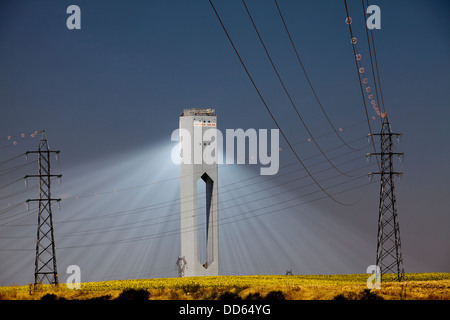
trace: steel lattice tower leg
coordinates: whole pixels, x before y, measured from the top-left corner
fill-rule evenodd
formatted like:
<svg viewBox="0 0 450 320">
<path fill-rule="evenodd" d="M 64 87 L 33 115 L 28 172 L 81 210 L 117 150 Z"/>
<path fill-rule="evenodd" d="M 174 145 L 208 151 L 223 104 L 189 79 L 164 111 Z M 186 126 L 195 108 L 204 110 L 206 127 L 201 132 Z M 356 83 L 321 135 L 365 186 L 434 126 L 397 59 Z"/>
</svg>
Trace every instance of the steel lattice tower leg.
<svg viewBox="0 0 450 320">
<path fill-rule="evenodd" d="M 382 117 L 382 126 L 380 134 L 372 134 L 380 136 L 381 149 L 379 153 L 369 153 L 368 155 L 380 155 L 380 172 L 370 173 L 370 175 L 375 174 L 380 174 L 380 193 L 378 223 L 377 244 L 376 265 L 380 268 L 382 280 L 383 274 L 392 273 L 396 273 L 398 281 L 404 281 L 404 271 L 400 235 L 397 207 L 394 182 L 394 176 L 399 176 L 403 173 L 394 171 L 393 160 L 393 155 L 403 156 L 403 153 L 399 153 L 393 152 L 393 136 L 398 137 L 402 135 L 398 133 L 392 133 L 388 119 Z"/>
<path fill-rule="evenodd" d="M 43 130 L 38 151 L 29 151 L 25 154 L 38 153 L 39 175 L 28 175 L 24 178 L 35 177 L 39 178 L 39 199 L 29 199 L 25 202 L 35 201 L 39 202 L 38 226 L 37 231 L 36 253 L 35 264 L 35 279 L 34 286 L 47 280 L 51 284 L 58 284 L 57 264 L 56 260 L 54 234 L 52 212 L 52 202 L 62 200 L 60 199 L 51 199 L 51 181 L 52 177 L 60 178 L 62 175 L 52 175 L 50 169 L 50 154 L 57 154 L 61 151 L 53 151 L 49 150 L 47 139 Z"/>
</svg>

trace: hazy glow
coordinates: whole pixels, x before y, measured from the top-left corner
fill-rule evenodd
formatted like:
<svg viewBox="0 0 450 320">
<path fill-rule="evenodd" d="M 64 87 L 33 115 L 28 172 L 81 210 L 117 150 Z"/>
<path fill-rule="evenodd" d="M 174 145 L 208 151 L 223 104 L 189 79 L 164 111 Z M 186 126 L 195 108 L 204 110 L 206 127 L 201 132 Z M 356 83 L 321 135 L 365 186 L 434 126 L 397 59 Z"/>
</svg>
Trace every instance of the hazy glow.
<svg viewBox="0 0 450 320">
<path fill-rule="evenodd" d="M 173 277 L 177 275 L 175 264 L 180 248 L 178 166 L 170 161 L 173 146 L 172 142 L 82 164 L 64 171 L 62 186 L 54 185 L 53 192 L 56 197 L 62 198 L 61 210 L 53 206 L 55 233 L 60 280 L 63 281 L 65 268 L 70 265 L 80 265 L 83 281 L 96 281 L 109 279 L 155 277 Z M 297 195 L 307 193 L 311 185 L 296 163 L 280 170 L 280 174 L 268 177 L 259 175 L 256 166 L 246 165 L 219 165 L 219 199 L 220 274 L 243 274 L 284 273 L 288 268 L 297 273 L 314 273 L 333 272 L 328 266 L 333 259 L 335 265 L 348 254 L 348 246 L 337 249 L 329 245 L 337 243 L 332 230 L 342 228 L 335 220 L 330 224 L 323 222 L 327 220 L 313 204 L 308 202 L 318 196 L 317 192 L 305 197 Z M 27 249 L 13 253 L 0 251 L 0 255 L 9 255 L 10 259 L 2 271 L 4 285 L 12 278 L 21 283 L 32 282 L 37 207 L 31 207 L 29 212 L 18 215 L 24 218 L 14 222 L 18 226 L 6 228 L 2 235 L 14 237 L 4 242 L 2 247 Z M 344 272 L 349 265 L 343 260 L 341 269 L 334 268 L 334 272 Z M 310 164 L 319 169 L 317 161 Z M 361 246 L 360 240 L 354 242 Z"/>
</svg>

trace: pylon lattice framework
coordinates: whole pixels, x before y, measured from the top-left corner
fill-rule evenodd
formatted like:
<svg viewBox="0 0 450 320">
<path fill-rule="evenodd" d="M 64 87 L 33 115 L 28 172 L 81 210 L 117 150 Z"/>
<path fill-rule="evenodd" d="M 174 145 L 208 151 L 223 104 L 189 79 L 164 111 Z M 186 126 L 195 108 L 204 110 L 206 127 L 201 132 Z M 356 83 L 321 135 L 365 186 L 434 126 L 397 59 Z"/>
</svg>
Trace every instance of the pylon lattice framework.
<svg viewBox="0 0 450 320">
<path fill-rule="evenodd" d="M 39 199 L 30 199 L 26 200 L 27 204 L 33 201 L 39 202 L 38 224 L 37 233 L 35 268 L 35 277 L 34 286 L 47 280 L 51 284 L 58 284 L 57 264 L 56 260 L 54 234 L 52 212 L 52 202 L 55 201 L 59 202 L 62 199 L 53 199 L 51 196 L 51 179 L 54 177 L 61 178 L 62 175 L 52 175 L 50 169 L 50 154 L 60 154 L 60 151 L 50 151 L 45 133 L 43 130 L 38 151 L 27 151 L 25 155 L 36 153 L 38 154 L 38 159 L 39 175 L 26 175 L 25 178 L 35 177 L 39 178 Z"/>
<path fill-rule="evenodd" d="M 378 221 L 377 244 L 376 264 L 380 269 L 382 280 L 383 274 L 390 273 L 396 273 L 398 281 L 404 281 L 404 271 L 400 235 L 398 215 L 394 182 L 394 176 L 400 176 L 404 173 L 394 171 L 393 158 L 395 156 L 401 157 L 405 154 L 393 152 L 393 136 L 400 137 L 401 133 L 392 133 L 388 119 L 385 116 L 382 121 L 381 133 L 371 135 L 380 136 L 381 149 L 379 153 L 369 153 L 368 156 L 375 155 L 380 157 L 380 172 L 372 172 L 368 175 L 380 174 L 380 192 Z"/>
</svg>

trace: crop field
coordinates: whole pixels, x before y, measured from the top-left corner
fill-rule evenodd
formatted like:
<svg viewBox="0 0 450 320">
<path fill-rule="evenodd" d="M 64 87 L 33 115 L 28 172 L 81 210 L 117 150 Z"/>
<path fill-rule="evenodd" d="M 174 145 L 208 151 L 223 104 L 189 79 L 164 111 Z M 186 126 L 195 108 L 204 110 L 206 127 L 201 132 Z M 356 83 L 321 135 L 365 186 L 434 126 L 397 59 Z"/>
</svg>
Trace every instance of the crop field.
<svg viewBox="0 0 450 320">
<path fill-rule="evenodd" d="M 366 284 L 369 274 L 340 275 L 287 275 L 223 276 L 209 277 L 163 278 L 107 281 L 95 282 L 82 282 L 79 289 L 70 290 L 64 282 L 57 287 L 47 284 L 38 286 L 36 291 L 29 285 L 0 287 L 0 299 L 7 300 L 38 300 L 42 299 L 91 300 L 111 300 L 123 298 L 126 292 L 130 293 L 127 300 L 143 296 L 138 294 L 144 292 L 145 299 L 156 300 L 215 300 L 236 299 L 249 300 L 272 299 L 295 300 L 331 300 L 335 299 L 350 300 L 384 299 L 395 300 L 450 300 L 450 273 L 411 273 L 405 275 L 406 281 L 399 283 L 390 275 L 385 275 L 380 289 L 368 290 Z"/>
</svg>

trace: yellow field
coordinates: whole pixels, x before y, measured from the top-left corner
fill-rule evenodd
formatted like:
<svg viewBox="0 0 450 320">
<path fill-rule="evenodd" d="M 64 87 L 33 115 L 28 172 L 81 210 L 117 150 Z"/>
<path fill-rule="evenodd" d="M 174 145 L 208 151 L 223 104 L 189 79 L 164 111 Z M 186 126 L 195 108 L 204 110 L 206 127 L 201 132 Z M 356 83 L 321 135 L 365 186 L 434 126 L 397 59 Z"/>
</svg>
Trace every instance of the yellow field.
<svg viewBox="0 0 450 320">
<path fill-rule="evenodd" d="M 288 300 L 330 300 L 336 298 L 355 300 L 379 297 L 386 299 L 450 300 L 450 273 L 423 273 L 419 274 L 405 274 L 406 281 L 402 283 L 397 282 L 388 275 L 383 278 L 381 289 L 368 291 L 366 285 L 369 274 L 343 275 L 331 275 L 287 276 L 276 275 L 197 277 L 175 278 L 165 278 L 92 282 L 81 283 L 81 288 L 77 290 L 69 290 L 65 284 L 61 284 L 57 287 L 49 285 L 41 285 L 35 293 L 31 285 L 0 287 L 0 299 L 6 299 L 37 300 L 48 294 L 54 294 L 53 298 L 76 299 L 82 300 L 91 299 L 111 300 L 117 298 L 124 289 L 146 290 L 149 294 L 149 299 L 168 300 L 205 300 L 231 298 L 236 299 L 263 299 L 270 291 L 281 291 L 282 298 Z"/>
</svg>

